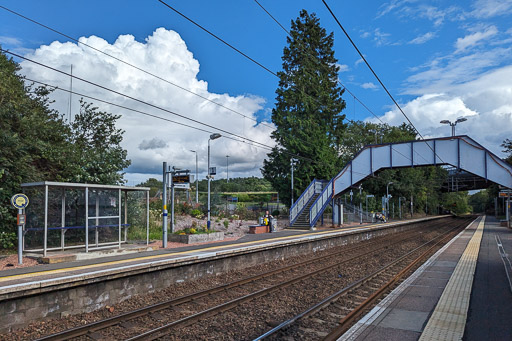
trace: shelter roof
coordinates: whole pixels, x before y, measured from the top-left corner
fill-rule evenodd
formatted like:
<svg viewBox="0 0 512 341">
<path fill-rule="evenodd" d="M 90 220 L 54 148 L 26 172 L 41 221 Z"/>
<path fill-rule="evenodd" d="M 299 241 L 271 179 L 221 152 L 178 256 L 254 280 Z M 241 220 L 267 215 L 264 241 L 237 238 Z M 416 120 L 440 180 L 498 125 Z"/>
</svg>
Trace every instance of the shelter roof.
<svg viewBox="0 0 512 341">
<path fill-rule="evenodd" d="M 81 188 L 98 189 L 111 190 L 134 191 L 148 191 L 151 189 L 147 187 L 126 186 L 116 185 L 89 184 L 85 183 L 54 182 L 48 181 L 44 181 L 40 182 L 24 183 L 20 186 L 26 188 L 32 187 L 47 186 L 51 187 L 72 188 Z"/>
</svg>

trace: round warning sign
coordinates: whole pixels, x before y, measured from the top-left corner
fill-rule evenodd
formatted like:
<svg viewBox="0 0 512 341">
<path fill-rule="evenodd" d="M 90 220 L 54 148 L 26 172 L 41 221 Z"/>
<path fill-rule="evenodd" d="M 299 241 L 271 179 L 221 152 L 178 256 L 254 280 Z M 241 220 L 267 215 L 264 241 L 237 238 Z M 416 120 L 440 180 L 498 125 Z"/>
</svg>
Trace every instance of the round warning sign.
<svg viewBox="0 0 512 341">
<path fill-rule="evenodd" d="M 28 197 L 24 194 L 16 194 L 11 198 L 11 202 L 14 207 L 18 209 L 23 209 L 27 207 L 29 203 L 29 201 Z"/>
</svg>

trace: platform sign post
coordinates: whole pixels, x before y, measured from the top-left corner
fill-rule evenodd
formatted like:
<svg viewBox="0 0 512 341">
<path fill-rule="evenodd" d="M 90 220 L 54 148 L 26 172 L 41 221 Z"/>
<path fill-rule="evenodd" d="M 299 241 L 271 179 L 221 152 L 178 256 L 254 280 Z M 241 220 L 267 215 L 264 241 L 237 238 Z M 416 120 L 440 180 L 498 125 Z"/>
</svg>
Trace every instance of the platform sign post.
<svg viewBox="0 0 512 341">
<path fill-rule="evenodd" d="M 175 233 L 174 222 L 174 213 L 175 189 L 178 188 L 186 188 L 184 189 L 190 188 L 190 170 L 181 170 L 173 166 L 171 172 L 170 170 L 171 178 L 170 176 L 171 198 L 171 233 Z"/>
<path fill-rule="evenodd" d="M 11 199 L 11 203 L 14 207 L 18 209 L 17 219 L 18 233 L 18 264 L 23 264 L 23 228 L 26 222 L 26 216 L 22 213 L 24 213 L 24 209 L 28 206 L 29 202 L 28 197 L 24 194 L 15 194 Z"/>
<path fill-rule="evenodd" d="M 162 247 L 165 248 L 167 247 L 167 214 L 168 216 L 167 207 L 167 162 L 163 162 L 163 181 L 162 202 L 162 222 L 163 226 Z"/>
<path fill-rule="evenodd" d="M 507 206 L 506 212 L 507 228 L 510 228 L 510 190 L 507 190 L 507 203 L 506 208 Z"/>
</svg>

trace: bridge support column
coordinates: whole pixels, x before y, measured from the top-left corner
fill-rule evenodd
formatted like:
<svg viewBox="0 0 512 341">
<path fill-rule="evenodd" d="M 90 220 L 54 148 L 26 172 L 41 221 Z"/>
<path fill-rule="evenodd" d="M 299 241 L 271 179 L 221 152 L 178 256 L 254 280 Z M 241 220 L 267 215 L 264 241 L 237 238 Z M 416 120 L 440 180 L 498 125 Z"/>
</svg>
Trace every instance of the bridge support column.
<svg viewBox="0 0 512 341">
<path fill-rule="evenodd" d="M 333 199 L 333 227 L 336 225 L 340 226 L 344 223 L 343 218 L 343 205 L 339 199 L 335 199 L 334 201 Z"/>
</svg>

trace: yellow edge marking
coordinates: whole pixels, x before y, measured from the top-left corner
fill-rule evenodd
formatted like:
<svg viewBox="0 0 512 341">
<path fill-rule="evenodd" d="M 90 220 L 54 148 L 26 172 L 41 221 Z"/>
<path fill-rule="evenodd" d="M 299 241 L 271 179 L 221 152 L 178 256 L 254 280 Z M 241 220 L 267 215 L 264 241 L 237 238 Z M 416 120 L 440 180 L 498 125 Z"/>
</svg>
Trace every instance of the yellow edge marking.
<svg viewBox="0 0 512 341">
<path fill-rule="evenodd" d="M 455 268 L 428 322 L 419 339 L 420 341 L 447 340 L 462 340 L 465 327 L 476 266 L 485 226 L 485 216 L 483 216 L 478 225 L 472 237 L 468 243 Z"/>
<path fill-rule="evenodd" d="M 287 236 L 255 241 L 246 242 L 234 244 L 216 246 L 205 248 L 185 251 L 165 254 L 141 257 L 95 264 L 70 267 L 52 270 L 47 270 L 25 274 L 5 276 L 0 277 L 0 282 L 8 281 L 30 277 L 39 277 L 37 276 L 56 274 L 76 270 L 81 270 L 107 266 L 108 265 L 115 265 L 128 263 L 143 260 L 147 260 L 170 257 L 180 255 L 200 252 L 225 248 L 231 248 L 239 246 L 248 245 L 265 242 L 270 242 L 287 239 L 293 239 L 300 236 Z M 300 237 L 311 235 L 320 235 L 329 233 L 342 232 L 366 228 L 368 229 L 372 229 L 392 224 L 391 222 L 379 224 L 355 227 L 319 232 L 303 234 Z"/>
</svg>

